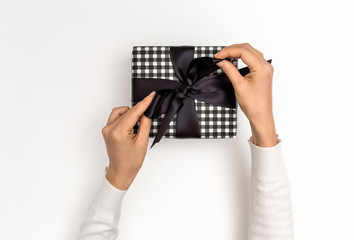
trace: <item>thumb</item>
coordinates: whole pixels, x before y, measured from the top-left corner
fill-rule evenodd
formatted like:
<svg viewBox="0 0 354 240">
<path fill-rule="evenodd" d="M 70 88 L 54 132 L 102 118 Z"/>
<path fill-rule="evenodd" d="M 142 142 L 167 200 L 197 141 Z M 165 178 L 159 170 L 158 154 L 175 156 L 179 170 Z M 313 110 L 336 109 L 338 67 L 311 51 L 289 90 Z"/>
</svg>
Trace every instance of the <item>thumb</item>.
<svg viewBox="0 0 354 240">
<path fill-rule="evenodd" d="M 134 126 L 145 111 L 149 106 L 151 103 L 156 93 L 156 91 L 154 91 L 147 96 L 142 100 L 135 105 L 129 110 L 124 115 L 119 124 L 124 128 L 129 129 L 133 128 Z"/>
<path fill-rule="evenodd" d="M 137 137 L 138 141 L 142 141 L 146 142 L 146 145 L 148 142 L 151 125 L 152 119 L 149 118 L 144 115 L 142 115 L 140 120 L 139 127 L 137 134 Z"/>
<path fill-rule="evenodd" d="M 224 60 L 216 64 L 225 72 L 225 73 L 228 77 L 235 88 L 237 87 L 240 82 L 244 79 L 242 75 L 239 72 L 235 65 L 233 64 L 229 61 Z"/>
</svg>

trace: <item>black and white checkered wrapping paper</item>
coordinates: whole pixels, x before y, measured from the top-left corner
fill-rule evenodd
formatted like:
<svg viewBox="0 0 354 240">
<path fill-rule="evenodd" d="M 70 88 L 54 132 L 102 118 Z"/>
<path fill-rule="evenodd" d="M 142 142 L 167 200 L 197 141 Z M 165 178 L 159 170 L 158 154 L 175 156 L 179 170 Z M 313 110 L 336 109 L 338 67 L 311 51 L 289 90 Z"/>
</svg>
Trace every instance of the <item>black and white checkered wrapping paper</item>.
<svg viewBox="0 0 354 240">
<path fill-rule="evenodd" d="M 134 46 L 132 54 L 132 78 L 153 78 L 168 79 L 174 81 L 179 81 L 175 75 L 170 56 L 170 46 Z M 195 99 L 195 104 L 197 116 L 199 120 L 201 131 L 201 138 L 231 138 L 236 136 L 237 132 L 237 108 L 228 108 L 210 104 L 199 100 Z M 224 47 L 222 46 L 195 46 L 194 54 L 194 58 L 201 57 L 212 57 Z M 177 114 L 175 114 L 166 131 L 163 136 L 163 138 L 176 138 L 176 124 Z M 152 120 L 152 123 L 149 136 L 154 138 L 165 115 L 163 114 L 157 118 Z M 137 133 L 140 121 L 133 127 L 133 132 Z M 215 75 L 219 74 L 223 71 L 220 69 L 210 74 L 211 75 Z M 237 68 L 237 59 L 232 62 Z M 133 107 L 138 102 L 132 102 Z"/>
</svg>

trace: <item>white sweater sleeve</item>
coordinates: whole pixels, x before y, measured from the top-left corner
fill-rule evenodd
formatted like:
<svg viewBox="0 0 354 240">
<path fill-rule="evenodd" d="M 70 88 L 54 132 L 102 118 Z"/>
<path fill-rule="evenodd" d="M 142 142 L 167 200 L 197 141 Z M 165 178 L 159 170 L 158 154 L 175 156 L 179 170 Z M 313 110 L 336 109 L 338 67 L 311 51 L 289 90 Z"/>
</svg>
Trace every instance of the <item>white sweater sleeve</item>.
<svg viewBox="0 0 354 240">
<path fill-rule="evenodd" d="M 99 191 L 90 207 L 87 215 L 81 226 L 81 227 L 77 240 L 116 240 L 118 235 L 118 224 L 121 213 L 121 209 L 122 201 L 125 195 L 128 190 L 123 191 L 116 188 L 110 184 L 108 180 L 104 177 Z"/>
<path fill-rule="evenodd" d="M 249 224 L 249 240 L 293 240 L 292 211 L 290 193 L 290 187 L 284 163 L 281 146 L 281 141 L 275 146 L 266 148 L 257 146 L 249 139 L 252 160 L 251 165 L 251 198 Z M 121 213 L 121 207 L 123 198 L 128 190 L 124 191 L 118 189 L 112 186 L 104 176 L 101 187 L 89 210 L 88 214 L 82 224 L 79 234 L 78 240 L 116 240 L 118 235 L 118 223 Z"/>
<path fill-rule="evenodd" d="M 262 147 L 255 145 L 249 138 L 248 142 L 251 150 L 251 167 L 250 208 L 249 219 L 248 240 L 293 240 L 293 220 L 290 185 L 283 157 L 282 148 L 282 140 L 278 139 L 278 144 L 272 147 Z"/>
</svg>

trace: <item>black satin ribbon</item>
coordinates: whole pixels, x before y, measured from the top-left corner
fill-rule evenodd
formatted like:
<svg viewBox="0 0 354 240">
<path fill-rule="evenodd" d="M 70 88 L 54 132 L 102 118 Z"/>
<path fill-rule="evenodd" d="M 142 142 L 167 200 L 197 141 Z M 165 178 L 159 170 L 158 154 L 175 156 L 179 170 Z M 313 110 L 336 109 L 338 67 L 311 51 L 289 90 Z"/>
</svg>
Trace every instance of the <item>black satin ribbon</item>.
<svg viewBox="0 0 354 240">
<path fill-rule="evenodd" d="M 208 76 L 211 73 L 220 68 L 215 64 L 224 60 L 232 61 L 228 58 L 218 59 L 207 57 L 194 58 L 194 46 L 181 46 L 179 47 L 170 47 L 170 58 L 178 81 L 173 81 L 168 79 L 150 78 L 132 78 L 132 102 L 139 102 L 152 91 L 157 91 L 148 109 L 143 114 L 152 119 L 158 118 L 161 114 L 165 114 L 154 140 L 150 148 L 160 141 L 174 116 L 177 112 L 176 127 L 176 138 L 201 138 L 201 131 L 195 107 L 194 98 L 210 104 L 230 108 L 237 108 L 237 102 L 234 89 L 232 84 L 224 72 L 218 75 Z M 249 73 L 248 67 L 239 69 L 240 74 L 244 76 Z M 267 61 L 271 64 L 271 59 Z"/>
</svg>

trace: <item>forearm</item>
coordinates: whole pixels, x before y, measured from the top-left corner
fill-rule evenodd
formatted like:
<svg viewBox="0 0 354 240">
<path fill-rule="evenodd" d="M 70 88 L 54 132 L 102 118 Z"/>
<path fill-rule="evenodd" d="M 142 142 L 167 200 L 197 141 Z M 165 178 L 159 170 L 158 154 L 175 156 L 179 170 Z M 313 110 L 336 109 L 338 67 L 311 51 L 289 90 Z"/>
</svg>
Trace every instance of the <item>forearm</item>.
<svg viewBox="0 0 354 240">
<path fill-rule="evenodd" d="M 126 191 L 119 190 L 111 185 L 108 180 L 104 176 L 100 189 L 91 205 L 87 215 L 83 222 L 78 236 L 78 240 L 115 240 L 118 235 L 118 224 L 121 213 L 121 209 L 122 201 L 126 193 Z"/>
<path fill-rule="evenodd" d="M 248 140 L 251 150 L 252 161 L 251 166 L 251 194 L 249 226 L 249 240 L 267 240 L 274 239 L 289 240 L 293 239 L 293 221 L 290 184 L 284 162 L 282 151 L 282 142 L 281 140 L 275 145 L 271 147 L 261 147 L 254 144 L 251 139 Z"/>
</svg>

